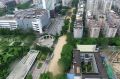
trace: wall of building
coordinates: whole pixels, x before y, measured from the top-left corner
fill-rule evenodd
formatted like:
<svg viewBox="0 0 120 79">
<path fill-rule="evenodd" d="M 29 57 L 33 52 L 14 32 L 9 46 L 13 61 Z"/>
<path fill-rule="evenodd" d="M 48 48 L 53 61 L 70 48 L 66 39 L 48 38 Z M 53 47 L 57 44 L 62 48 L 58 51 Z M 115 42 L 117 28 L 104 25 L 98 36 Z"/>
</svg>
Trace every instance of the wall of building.
<svg viewBox="0 0 120 79">
<path fill-rule="evenodd" d="M 106 35 L 104 36 L 109 37 L 115 37 L 117 32 L 117 28 L 108 28 L 106 32 Z"/>
<path fill-rule="evenodd" d="M 0 20 L 0 28 L 10 28 L 8 29 L 13 30 L 17 28 L 17 24 L 18 25 L 16 20 Z"/>
<path fill-rule="evenodd" d="M 74 31 L 73 29 L 74 33 L 74 38 L 82 38 L 83 34 L 83 27 L 74 27 Z"/>
<path fill-rule="evenodd" d="M 96 27 L 98 26 L 94 27 L 90 27 L 89 32 L 90 30 L 90 37 L 94 38 L 98 38 L 100 33 L 100 27 Z"/>
</svg>

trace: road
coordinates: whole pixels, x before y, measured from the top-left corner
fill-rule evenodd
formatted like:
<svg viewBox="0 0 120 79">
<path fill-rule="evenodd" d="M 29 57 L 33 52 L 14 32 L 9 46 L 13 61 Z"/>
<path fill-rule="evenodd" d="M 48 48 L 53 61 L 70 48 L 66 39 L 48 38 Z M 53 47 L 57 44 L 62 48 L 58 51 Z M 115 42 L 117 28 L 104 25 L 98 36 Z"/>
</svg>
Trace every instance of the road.
<svg viewBox="0 0 120 79">
<path fill-rule="evenodd" d="M 64 26 L 64 17 L 58 17 L 54 19 L 51 19 L 51 25 L 47 28 L 46 33 L 54 35 L 59 34 L 60 34 L 60 33 L 62 29 L 63 24 Z"/>
</svg>

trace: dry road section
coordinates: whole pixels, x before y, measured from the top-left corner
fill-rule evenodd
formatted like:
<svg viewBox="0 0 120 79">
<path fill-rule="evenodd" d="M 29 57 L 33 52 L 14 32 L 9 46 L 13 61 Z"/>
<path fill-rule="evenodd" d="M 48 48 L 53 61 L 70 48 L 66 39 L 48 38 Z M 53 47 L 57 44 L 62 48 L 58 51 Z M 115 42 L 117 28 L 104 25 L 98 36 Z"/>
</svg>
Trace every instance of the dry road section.
<svg viewBox="0 0 120 79">
<path fill-rule="evenodd" d="M 54 53 L 53 59 L 51 61 L 49 65 L 49 72 L 52 72 L 54 76 L 55 75 L 60 74 L 61 70 L 59 65 L 58 64 L 59 59 L 60 59 L 63 46 L 66 44 L 66 38 L 68 38 L 64 35 L 65 36 L 61 36 L 59 39 L 57 44 L 56 45 L 53 53 Z"/>
</svg>

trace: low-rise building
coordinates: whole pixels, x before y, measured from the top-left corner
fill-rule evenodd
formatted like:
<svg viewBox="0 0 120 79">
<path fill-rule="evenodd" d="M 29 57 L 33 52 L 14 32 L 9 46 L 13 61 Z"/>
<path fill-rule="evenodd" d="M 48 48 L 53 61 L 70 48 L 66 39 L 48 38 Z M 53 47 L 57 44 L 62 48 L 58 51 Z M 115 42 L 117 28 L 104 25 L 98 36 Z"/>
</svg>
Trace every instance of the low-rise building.
<svg viewBox="0 0 120 79">
<path fill-rule="evenodd" d="M 77 50 L 76 48 L 73 52 L 73 64 L 72 64 L 70 72 L 67 74 L 67 79 L 108 79 L 107 72 L 104 65 L 102 60 L 101 57 L 100 53 L 98 48 L 96 48 L 96 45 L 77 45 Z"/>
<path fill-rule="evenodd" d="M 15 17 L 18 23 L 18 28 L 21 28 L 26 30 L 30 28 L 33 28 L 34 31 L 41 33 L 43 33 L 43 28 L 48 25 L 48 24 L 50 20 L 50 18 L 48 14 L 48 11 L 44 9 L 38 9 L 30 8 L 32 9 L 20 10 L 16 11 L 15 13 Z"/>
<path fill-rule="evenodd" d="M 8 15 L 0 17 L 0 28 L 10 28 L 8 29 L 13 30 L 17 28 L 18 24 L 14 17 L 14 15 Z"/>
</svg>

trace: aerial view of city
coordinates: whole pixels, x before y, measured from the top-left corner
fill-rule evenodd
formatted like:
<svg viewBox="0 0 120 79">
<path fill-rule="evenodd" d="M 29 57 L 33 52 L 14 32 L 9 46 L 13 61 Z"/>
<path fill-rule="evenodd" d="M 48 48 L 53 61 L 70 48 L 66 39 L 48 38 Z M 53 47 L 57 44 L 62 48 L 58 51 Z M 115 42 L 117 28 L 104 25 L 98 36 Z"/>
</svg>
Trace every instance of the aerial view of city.
<svg viewBox="0 0 120 79">
<path fill-rule="evenodd" d="M 0 79 L 120 79 L 120 0 L 0 0 Z"/>
</svg>

